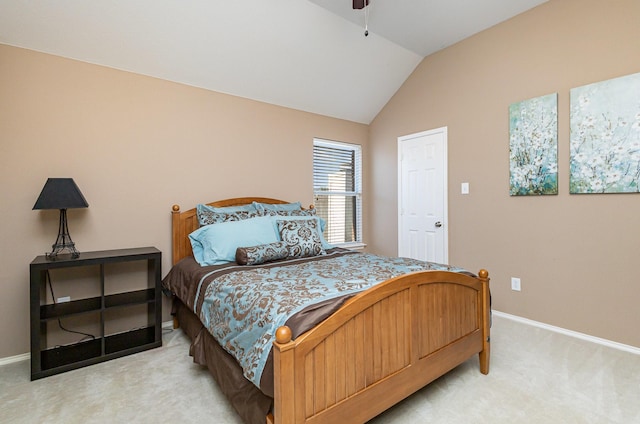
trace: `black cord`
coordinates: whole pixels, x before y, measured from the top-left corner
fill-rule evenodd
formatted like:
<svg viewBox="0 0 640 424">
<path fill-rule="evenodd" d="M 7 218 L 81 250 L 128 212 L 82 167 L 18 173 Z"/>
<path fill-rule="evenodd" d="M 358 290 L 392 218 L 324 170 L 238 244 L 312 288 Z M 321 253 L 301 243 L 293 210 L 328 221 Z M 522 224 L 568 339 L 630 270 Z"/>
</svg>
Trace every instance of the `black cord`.
<svg viewBox="0 0 640 424">
<path fill-rule="evenodd" d="M 60 317 L 57 320 L 60 329 L 67 332 L 82 335 L 84 336 L 77 342 L 81 342 L 88 338 L 95 340 L 95 336 L 94 335 L 78 331 L 68 329 L 63 326 Z M 50 291 L 52 298 L 54 304 L 56 304 L 56 297 L 55 297 L 52 285 L 52 280 L 50 275 L 49 270 L 46 270 L 46 280 L 49 286 Z"/>
</svg>

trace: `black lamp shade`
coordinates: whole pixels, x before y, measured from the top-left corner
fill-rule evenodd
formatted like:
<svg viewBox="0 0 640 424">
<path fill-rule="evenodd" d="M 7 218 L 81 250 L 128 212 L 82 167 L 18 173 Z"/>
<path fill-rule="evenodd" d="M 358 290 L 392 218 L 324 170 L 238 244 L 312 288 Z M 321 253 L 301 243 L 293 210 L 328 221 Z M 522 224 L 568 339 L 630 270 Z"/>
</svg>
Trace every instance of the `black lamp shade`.
<svg viewBox="0 0 640 424">
<path fill-rule="evenodd" d="M 78 187 L 72 178 L 48 178 L 32 210 L 45 209 L 58 209 L 81 208 L 85 208 L 89 206 L 86 200 Z"/>
</svg>

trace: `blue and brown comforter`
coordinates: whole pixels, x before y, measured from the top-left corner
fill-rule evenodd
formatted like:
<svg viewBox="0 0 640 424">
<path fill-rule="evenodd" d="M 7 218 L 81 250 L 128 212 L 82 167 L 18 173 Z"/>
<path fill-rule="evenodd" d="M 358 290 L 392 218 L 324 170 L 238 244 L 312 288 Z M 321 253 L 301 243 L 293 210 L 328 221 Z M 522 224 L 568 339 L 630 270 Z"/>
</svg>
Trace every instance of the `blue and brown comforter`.
<svg viewBox="0 0 640 424">
<path fill-rule="evenodd" d="M 203 324 L 225 350 L 235 357 L 242 368 L 244 376 L 260 388 L 261 378 L 269 357 L 276 329 L 286 323 L 298 313 L 309 310 L 310 305 L 326 303 L 339 298 L 341 303 L 333 306 L 334 311 L 347 298 L 376 284 L 400 275 L 421 270 L 445 270 L 467 273 L 463 269 L 405 258 L 393 258 L 353 252 L 342 249 L 330 249 L 326 255 L 301 259 L 291 259 L 255 266 L 242 266 L 233 264 L 210 267 L 200 267 L 195 276 L 175 266 L 165 280 L 165 285 L 198 315 Z M 298 334 L 309 329 L 298 329 Z M 184 280 L 194 280 L 187 285 Z"/>
</svg>

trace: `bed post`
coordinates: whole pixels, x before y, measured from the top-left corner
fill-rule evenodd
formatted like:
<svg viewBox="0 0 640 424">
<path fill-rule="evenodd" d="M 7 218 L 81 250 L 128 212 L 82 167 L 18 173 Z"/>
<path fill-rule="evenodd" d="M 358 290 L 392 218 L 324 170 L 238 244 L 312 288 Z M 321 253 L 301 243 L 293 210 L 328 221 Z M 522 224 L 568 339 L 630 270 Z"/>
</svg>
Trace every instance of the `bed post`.
<svg viewBox="0 0 640 424">
<path fill-rule="evenodd" d="M 482 318 L 483 350 L 479 353 L 480 371 L 484 374 L 488 374 L 490 362 L 490 336 L 491 314 L 489 280 L 488 271 L 484 269 L 481 269 L 478 274 L 479 279 L 482 284 L 482 306 L 481 304 L 483 320 Z"/>
<path fill-rule="evenodd" d="M 293 424 L 295 421 L 295 379 L 294 375 L 295 363 L 294 352 L 293 348 L 295 344 L 291 341 L 292 335 L 290 328 L 286 326 L 281 326 L 276 331 L 276 340 L 273 351 L 274 359 L 274 424 Z"/>
<path fill-rule="evenodd" d="M 183 243 L 182 239 L 183 235 L 181 231 L 179 231 L 180 225 L 180 206 L 175 203 L 172 207 L 172 264 L 175 265 L 178 261 L 180 247 Z"/>
</svg>

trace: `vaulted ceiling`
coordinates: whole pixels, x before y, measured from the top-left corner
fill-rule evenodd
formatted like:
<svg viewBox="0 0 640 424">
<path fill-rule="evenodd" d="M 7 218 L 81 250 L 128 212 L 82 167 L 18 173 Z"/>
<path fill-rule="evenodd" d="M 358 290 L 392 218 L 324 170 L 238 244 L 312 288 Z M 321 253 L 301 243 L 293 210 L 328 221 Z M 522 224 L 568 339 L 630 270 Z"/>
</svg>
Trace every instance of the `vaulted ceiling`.
<svg viewBox="0 0 640 424">
<path fill-rule="evenodd" d="M 351 0 L 242 0 L 1 0 L 0 5 L 0 43 L 35 50 L 283 106 L 362 123 L 370 123 L 424 57 L 540 4 L 547 0 L 371 0 L 366 10 L 352 10 Z M 368 36 L 364 35 L 366 13 Z"/>
</svg>

